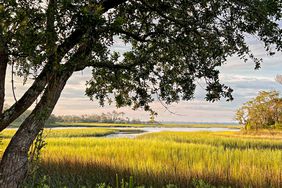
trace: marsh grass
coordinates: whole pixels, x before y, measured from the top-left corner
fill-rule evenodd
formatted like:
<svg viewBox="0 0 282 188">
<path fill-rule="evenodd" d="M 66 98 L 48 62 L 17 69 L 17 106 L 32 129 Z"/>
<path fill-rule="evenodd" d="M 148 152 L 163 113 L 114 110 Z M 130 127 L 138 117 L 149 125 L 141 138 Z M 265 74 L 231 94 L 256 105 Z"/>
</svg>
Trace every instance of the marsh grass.
<svg viewBox="0 0 282 188">
<path fill-rule="evenodd" d="M 44 131 L 44 137 L 50 138 L 65 137 L 71 138 L 72 137 L 97 137 L 104 136 L 115 133 L 115 132 L 119 132 L 119 130 L 110 129 L 98 128 L 89 128 L 71 129 L 50 129 L 46 128 Z M 9 130 L 5 130 L 1 133 L 1 137 L 4 138 L 10 138 L 15 134 L 16 130 L 14 129 L 7 129 Z"/>
<path fill-rule="evenodd" d="M 44 175 L 48 176 L 48 181 L 51 187 L 59 187 L 63 186 L 72 187 L 79 187 L 83 186 L 90 187 L 102 182 L 114 186 L 116 174 L 127 179 L 132 175 L 137 185 L 144 185 L 147 187 L 163 187 L 169 184 L 173 184 L 179 187 L 193 187 L 193 179 L 200 179 L 209 184 L 217 186 L 248 187 L 281 187 L 282 183 L 282 139 L 277 139 L 280 135 L 264 138 L 253 135 L 248 136 L 244 133 L 226 132 L 219 132 L 215 133 L 207 132 L 188 133 L 168 132 L 161 132 L 142 135 L 135 139 L 118 138 L 114 139 L 89 137 L 68 137 L 63 133 L 58 133 L 55 137 L 46 137 L 47 147 L 43 152 L 42 157 L 41 170 Z M 4 146 L 9 139 L 3 139 Z M 61 134 L 63 137 L 57 136 Z"/>
<path fill-rule="evenodd" d="M 196 144 L 216 146 L 220 146 L 224 148 L 235 149 L 282 149 L 282 136 L 280 140 L 280 135 L 270 137 L 265 135 L 265 137 L 254 135 L 256 134 L 250 135 L 239 132 L 201 132 L 195 133 L 177 132 L 179 133 L 171 132 L 163 132 L 161 133 L 156 133 L 146 134 L 139 136 L 139 139 L 144 139 L 164 141 L 171 141 L 181 143 L 192 143 Z"/>
<path fill-rule="evenodd" d="M 181 187 L 186 187 L 190 185 L 192 179 L 196 177 L 215 185 L 229 185 L 241 187 L 251 186 L 254 187 L 279 187 L 282 182 L 282 174 L 281 170 L 282 158 L 282 152 L 280 149 L 250 148 L 229 148 L 224 146 L 202 143 L 190 143 L 149 139 L 138 139 L 134 140 L 126 139 L 84 139 L 75 138 L 71 139 L 61 139 L 57 140 L 51 139 L 47 140 L 49 147 L 43 155 L 45 163 L 43 164 L 49 171 L 57 167 L 56 171 L 62 174 L 67 169 L 68 172 L 82 178 L 91 175 L 93 180 L 113 181 L 106 179 L 116 173 L 126 176 L 132 175 L 138 178 L 138 184 L 153 185 L 156 187 L 160 187 L 169 183 L 173 183 Z"/>
</svg>

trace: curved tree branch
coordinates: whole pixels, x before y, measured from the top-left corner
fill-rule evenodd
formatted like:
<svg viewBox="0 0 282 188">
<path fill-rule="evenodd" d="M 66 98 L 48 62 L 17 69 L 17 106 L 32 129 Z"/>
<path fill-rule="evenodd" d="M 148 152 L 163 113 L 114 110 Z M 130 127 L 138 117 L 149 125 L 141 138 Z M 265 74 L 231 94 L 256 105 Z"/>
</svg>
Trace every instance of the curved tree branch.
<svg viewBox="0 0 282 188">
<path fill-rule="evenodd" d="M 44 89 L 47 84 L 51 78 L 51 76 L 50 71 L 52 74 L 52 72 L 49 67 L 50 66 L 46 66 L 42 71 L 38 77 L 36 79 L 33 84 L 25 93 L 22 97 L 7 110 L 3 112 L 4 113 L 0 115 L 0 132 L 6 128 L 8 126 L 17 118 L 30 107 Z"/>
</svg>

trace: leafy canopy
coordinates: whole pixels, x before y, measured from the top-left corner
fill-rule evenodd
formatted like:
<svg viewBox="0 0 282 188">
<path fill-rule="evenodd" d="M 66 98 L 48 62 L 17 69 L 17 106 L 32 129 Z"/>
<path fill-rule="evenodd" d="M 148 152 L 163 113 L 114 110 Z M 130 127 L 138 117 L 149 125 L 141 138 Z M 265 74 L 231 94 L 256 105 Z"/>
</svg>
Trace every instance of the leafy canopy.
<svg viewBox="0 0 282 188">
<path fill-rule="evenodd" d="M 255 36 L 265 44 L 265 50 L 271 55 L 282 49 L 282 31 L 278 23 L 281 19 L 282 4 L 280 0 L 142 0 L 103 0 L 99 1 L 85 0 L 20 0 L 6 0 L 0 4 L 0 9 L 2 34 L 7 38 L 10 58 L 17 66 L 17 73 L 27 78 L 36 71 L 40 71 L 45 66 L 51 66 L 50 71 L 69 69 L 76 71 L 82 70 L 86 67 L 91 67 L 93 78 L 87 82 L 86 94 L 92 99 L 98 99 L 102 105 L 107 99 L 110 103 L 113 98 L 118 107 L 129 105 L 135 108 L 143 107 L 146 111 L 150 109 L 149 105 L 156 97 L 169 103 L 193 98 L 197 80 L 203 78 L 206 82 L 206 100 L 215 101 L 222 97 L 232 101 L 232 89 L 220 83 L 218 67 L 224 64 L 227 58 L 235 55 L 246 61 L 251 58 L 258 69 L 262 60 L 257 58 L 253 55 L 246 42 L 246 35 Z M 115 52 L 112 47 L 117 41 L 121 41 L 131 47 L 126 53 Z"/>
</svg>

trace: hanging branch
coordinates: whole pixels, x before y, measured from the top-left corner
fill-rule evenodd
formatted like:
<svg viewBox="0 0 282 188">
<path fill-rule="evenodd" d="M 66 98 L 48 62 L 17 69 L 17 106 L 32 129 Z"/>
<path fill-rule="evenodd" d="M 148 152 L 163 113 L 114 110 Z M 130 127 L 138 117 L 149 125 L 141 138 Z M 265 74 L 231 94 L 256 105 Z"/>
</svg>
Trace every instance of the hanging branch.
<svg viewBox="0 0 282 188">
<path fill-rule="evenodd" d="M 185 116 L 187 115 L 177 113 L 170 110 L 168 106 L 164 104 L 160 97 L 158 92 L 156 88 L 153 86 L 154 90 L 156 90 L 156 93 L 155 93 L 159 103 L 162 105 L 165 110 L 166 111 L 167 111 L 171 114 L 178 116 Z"/>
<path fill-rule="evenodd" d="M 37 70 L 38 70 L 35 66 L 34 71 L 33 75 L 32 73 L 33 77 L 33 81 L 34 79 L 35 81 L 38 76 L 38 74 Z M 38 98 L 36 98 L 35 103 L 36 106 L 38 103 Z M 41 94 L 39 94 L 38 96 L 40 99 L 41 95 L 40 97 Z"/>
<path fill-rule="evenodd" d="M 12 67 L 11 76 L 12 90 L 13 96 L 16 103 L 17 101 L 16 94 L 15 93 L 14 80 L 14 62 L 12 62 Z"/>
</svg>

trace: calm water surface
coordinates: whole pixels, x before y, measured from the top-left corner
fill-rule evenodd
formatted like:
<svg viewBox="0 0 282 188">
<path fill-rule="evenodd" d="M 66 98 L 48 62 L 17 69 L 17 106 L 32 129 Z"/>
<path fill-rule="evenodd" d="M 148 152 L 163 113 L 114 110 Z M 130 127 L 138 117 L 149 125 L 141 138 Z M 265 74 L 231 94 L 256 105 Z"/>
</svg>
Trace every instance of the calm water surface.
<svg viewBox="0 0 282 188">
<path fill-rule="evenodd" d="M 124 129 L 124 131 L 117 133 L 111 134 L 104 137 L 109 138 L 134 138 L 139 135 L 151 133 L 164 132 L 191 132 L 208 131 L 212 132 L 231 131 L 239 131 L 240 129 L 222 128 L 176 128 L 178 127 L 172 128 L 153 127 L 146 127 L 142 128 L 138 128 L 138 130 L 144 131 L 143 132 L 137 133 L 126 131 L 132 129 L 132 130 L 136 130 L 136 128 L 113 128 L 121 130 Z"/>
</svg>

